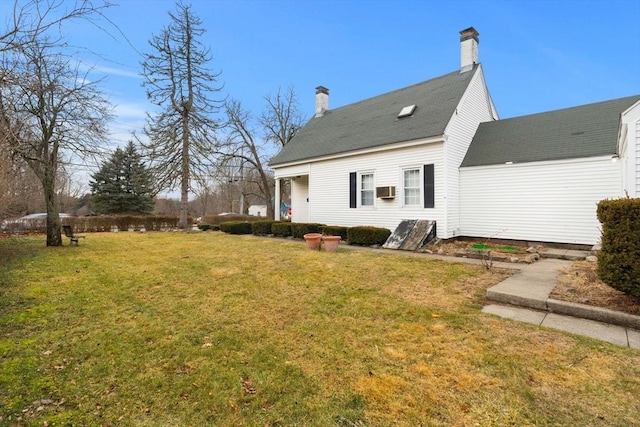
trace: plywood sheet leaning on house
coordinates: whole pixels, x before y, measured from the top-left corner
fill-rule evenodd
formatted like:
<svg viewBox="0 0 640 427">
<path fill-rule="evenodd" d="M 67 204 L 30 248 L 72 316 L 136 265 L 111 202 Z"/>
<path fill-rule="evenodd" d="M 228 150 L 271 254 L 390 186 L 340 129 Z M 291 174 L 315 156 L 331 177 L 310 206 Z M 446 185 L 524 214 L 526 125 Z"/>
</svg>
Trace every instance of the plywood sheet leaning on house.
<svg viewBox="0 0 640 427">
<path fill-rule="evenodd" d="M 414 228 L 418 220 L 402 220 L 395 230 L 391 234 L 383 245 L 383 248 L 392 249 L 400 249 L 400 248 L 408 237 L 411 232 Z"/>
<path fill-rule="evenodd" d="M 413 251 L 418 249 L 436 237 L 436 222 L 431 220 L 417 220 L 402 220 L 401 222 L 383 245 L 383 248 Z"/>
</svg>

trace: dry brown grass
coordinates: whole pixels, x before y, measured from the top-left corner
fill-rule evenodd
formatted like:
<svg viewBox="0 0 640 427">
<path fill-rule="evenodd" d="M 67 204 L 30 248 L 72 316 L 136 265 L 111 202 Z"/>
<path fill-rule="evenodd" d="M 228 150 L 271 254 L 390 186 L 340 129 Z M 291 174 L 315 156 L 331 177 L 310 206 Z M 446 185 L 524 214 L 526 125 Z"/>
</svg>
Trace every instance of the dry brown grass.
<svg viewBox="0 0 640 427">
<path fill-rule="evenodd" d="M 556 287 L 549 296 L 555 299 L 582 304 L 590 305 L 640 316 L 640 299 L 630 296 L 607 285 L 600 281 L 596 273 L 597 263 L 588 261 L 579 261 L 574 263 L 569 267 L 563 270 Z M 442 249 L 446 255 L 455 256 L 466 254 L 475 241 L 457 240 L 457 241 L 442 243 L 435 248 Z M 504 257 L 507 261 L 512 256 L 517 258 L 522 262 L 535 262 L 532 255 L 526 252 L 527 247 L 510 244 L 516 250 L 512 252 L 505 252 L 498 250 L 491 250 L 494 258 Z M 547 249 L 543 246 L 537 246 L 536 250 L 543 252 Z M 501 244 L 494 244 L 495 247 L 500 248 Z"/>
<path fill-rule="evenodd" d="M 611 287 L 599 280 L 596 270 L 597 266 L 596 262 L 584 261 L 579 261 L 574 263 L 569 267 L 563 270 L 562 274 L 558 280 L 558 284 L 551 294 L 551 298 L 577 303 L 596 306 L 635 315 L 640 315 L 640 299 L 634 297 L 626 294 Z"/>
<path fill-rule="evenodd" d="M 306 250 L 302 242 L 225 235 L 220 233 L 108 233 L 90 236 L 77 248 L 44 249 L 42 241 L 28 239 L 17 244 L 22 255 L 1 267 L 0 284 L 0 425 L 182 425 L 263 426 L 268 425 L 369 426 L 640 425 L 640 353 L 634 350 L 481 314 L 486 288 L 503 278 L 504 273 L 473 266 L 422 258 L 343 249 L 334 254 Z M 40 411 L 34 401 L 53 400 Z M 15 248 L 0 242 L 0 251 Z"/>
</svg>

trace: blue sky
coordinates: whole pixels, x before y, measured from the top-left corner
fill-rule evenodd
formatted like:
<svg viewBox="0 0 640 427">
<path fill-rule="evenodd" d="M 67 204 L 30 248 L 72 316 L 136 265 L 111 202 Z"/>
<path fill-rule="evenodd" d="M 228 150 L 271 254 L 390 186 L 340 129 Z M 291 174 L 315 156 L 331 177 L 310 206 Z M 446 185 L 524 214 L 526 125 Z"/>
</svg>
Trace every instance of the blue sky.
<svg viewBox="0 0 640 427">
<path fill-rule="evenodd" d="M 250 1 L 192 0 L 193 10 L 202 19 L 207 32 L 202 41 L 210 47 L 214 57 L 211 68 L 222 73 L 223 95 L 239 100 L 257 116 L 263 107 L 263 96 L 290 86 L 296 90 L 302 111 L 308 118 L 313 114 L 315 86 L 322 85 L 330 89 L 330 108 L 335 108 L 448 73 L 460 68 L 459 31 L 473 25 L 480 34 L 479 58 L 483 66 L 488 87 L 501 119 L 622 97 L 640 93 L 640 0 L 434 1 L 308 1 Z M 129 132 L 142 129 L 145 111 L 151 109 L 141 85 L 139 52 L 149 51 L 147 41 L 169 23 L 168 11 L 175 9 L 175 2 L 162 0 L 119 0 L 120 5 L 107 11 L 107 15 L 127 38 L 110 29 L 108 34 L 86 25 L 77 24 L 65 28 L 71 42 L 99 54 L 86 56 L 85 60 L 106 76 L 104 91 L 116 106 L 117 117 L 112 126 L 114 143 L 125 143 Z M 6 0 L 0 8 L 1 15 L 11 2 Z"/>
</svg>

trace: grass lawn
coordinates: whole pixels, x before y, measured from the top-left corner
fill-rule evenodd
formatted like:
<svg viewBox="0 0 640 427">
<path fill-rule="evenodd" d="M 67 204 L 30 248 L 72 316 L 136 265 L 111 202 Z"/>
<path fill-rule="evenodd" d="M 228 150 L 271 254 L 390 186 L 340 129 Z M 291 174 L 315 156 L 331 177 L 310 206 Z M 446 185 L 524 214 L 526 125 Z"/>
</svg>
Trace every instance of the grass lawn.
<svg viewBox="0 0 640 427">
<path fill-rule="evenodd" d="M 418 257 L 377 254 L 371 251 L 340 249 L 338 253 L 307 251 L 303 242 L 227 235 L 220 233 L 92 233 L 76 247 L 46 248 L 43 236 L 0 240 L 0 425 L 167 426 L 407 426 L 640 425 L 640 351 L 481 314 L 485 289 L 502 278 L 499 272 L 486 272 L 479 267 Z"/>
</svg>

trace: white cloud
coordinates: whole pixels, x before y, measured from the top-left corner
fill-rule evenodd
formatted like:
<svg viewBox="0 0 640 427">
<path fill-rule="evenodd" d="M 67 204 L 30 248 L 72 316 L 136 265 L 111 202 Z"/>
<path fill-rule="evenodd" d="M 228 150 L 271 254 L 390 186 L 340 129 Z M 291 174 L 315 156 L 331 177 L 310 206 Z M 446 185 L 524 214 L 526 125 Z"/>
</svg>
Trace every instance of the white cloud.
<svg viewBox="0 0 640 427">
<path fill-rule="evenodd" d="M 110 67 L 107 67 L 99 65 L 92 66 L 92 71 L 96 71 L 111 75 L 115 75 L 134 78 L 139 79 L 143 78 L 139 73 Z"/>
<path fill-rule="evenodd" d="M 147 108 L 137 103 L 130 103 L 124 102 L 120 103 L 116 102 L 115 104 L 114 112 L 118 117 L 120 119 L 126 118 L 129 119 L 139 119 L 143 120 L 146 118 L 146 114 Z"/>
</svg>

